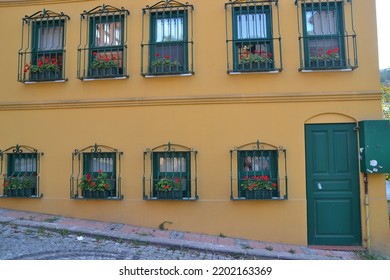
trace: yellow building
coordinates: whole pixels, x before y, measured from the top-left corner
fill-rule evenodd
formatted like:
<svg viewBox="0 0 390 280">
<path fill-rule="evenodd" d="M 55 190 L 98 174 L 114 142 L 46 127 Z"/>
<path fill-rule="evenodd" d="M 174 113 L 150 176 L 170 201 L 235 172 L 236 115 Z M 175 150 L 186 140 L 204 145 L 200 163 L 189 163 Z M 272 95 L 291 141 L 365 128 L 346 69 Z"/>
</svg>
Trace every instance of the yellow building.
<svg viewBox="0 0 390 280">
<path fill-rule="evenodd" d="M 33 1 L 0 1 L 0 19 L 3 29 L 0 105 L 0 148 L 4 190 L 1 194 L 0 207 L 155 227 L 169 220 L 170 229 L 305 245 L 355 245 L 390 253 L 390 234 L 384 176 L 376 171 L 369 173 L 366 188 L 359 158 L 359 121 L 381 119 L 381 98 L 377 53 L 375 1 L 323 0 L 215 0 L 211 1 L 195 0 L 184 3 L 175 1 L 73 0 L 39 0 Z"/>
</svg>

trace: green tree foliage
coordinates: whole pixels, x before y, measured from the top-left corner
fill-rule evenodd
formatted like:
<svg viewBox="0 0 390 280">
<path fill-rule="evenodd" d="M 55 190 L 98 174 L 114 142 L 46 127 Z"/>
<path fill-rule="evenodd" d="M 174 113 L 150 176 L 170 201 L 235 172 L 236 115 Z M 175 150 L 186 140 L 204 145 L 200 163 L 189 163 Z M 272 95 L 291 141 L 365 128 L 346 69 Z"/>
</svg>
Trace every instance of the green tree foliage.
<svg viewBox="0 0 390 280">
<path fill-rule="evenodd" d="M 382 110 L 384 119 L 386 119 L 390 120 L 390 87 L 385 87 L 387 86 L 382 85 Z M 390 180 L 390 174 L 386 174 L 386 180 Z M 390 215 L 389 218 L 390 220 Z"/>
<path fill-rule="evenodd" d="M 385 84 L 390 83 L 390 68 L 386 68 L 388 69 L 381 70 L 380 73 L 380 79 L 382 84 Z"/>
<path fill-rule="evenodd" d="M 385 87 L 387 86 L 382 85 L 382 110 L 384 119 L 389 119 L 390 121 L 390 87 Z"/>
</svg>

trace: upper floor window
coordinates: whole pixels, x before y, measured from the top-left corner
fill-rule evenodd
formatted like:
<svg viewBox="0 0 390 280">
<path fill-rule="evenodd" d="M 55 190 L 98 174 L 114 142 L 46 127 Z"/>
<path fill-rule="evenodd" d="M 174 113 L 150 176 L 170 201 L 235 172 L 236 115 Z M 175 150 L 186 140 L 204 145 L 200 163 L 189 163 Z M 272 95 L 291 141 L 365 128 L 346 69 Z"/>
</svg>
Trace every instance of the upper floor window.
<svg viewBox="0 0 390 280">
<path fill-rule="evenodd" d="M 280 45 L 281 39 L 279 33 L 279 20 L 277 10 L 278 8 L 277 1 L 267 1 L 261 0 L 257 1 L 247 0 L 232 0 L 225 4 L 226 10 L 227 35 L 228 67 L 228 73 L 247 72 L 273 72 L 281 70 L 281 54 Z M 276 21 L 272 20 L 275 16 Z M 273 36 L 277 33 L 277 37 Z"/>
<path fill-rule="evenodd" d="M 352 3 L 348 3 L 351 7 L 349 12 L 346 2 L 350 1 L 324 0 L 308 1 L 297 0 L 298 14 L 301 14 L 302 29 L 300 38 L 301 64 L 301 70 L 340 70 L 347 69 L 351 70 L 357 67 L 356 40 L 356 36 L 353 25 Z"/>
<path fill-rule="evenodd" d="M 41 153 L 38 153 L 37 150 L 31 147 L 21 145 L 17 145 L 4 151 L 0 151 L 1 161 L 1 172 L 3 180 L 3 185 L 4 189 L 3 193 L 3 197 L 35 197 L 33 198 L 40 197 L 39 192 L 39 165 Z"/>
<path fill-rule="evenodd" d="M 78 77 L 83 80 L 100 79 L 127 78 L 127 73 L 126 66 L 127 34 L 126 29 L 129 12 L 123 8 L 118 9 L 108 5 L 104 5 L 100 7 L 97 7 L 90 11 L 85 11 L 81 16 L 82 35 L 86 35 L 80 43 L 78 51 Z M 82 31 L 84 26 L 86 31 Z"/>
<path fill-rule="evenodd" d="M 143 8 L 143 30 L 150 30 L 150 34 L 145 34 L 143 40 L 148 38 L 148 44 L 141 42 L 142 54 L 142 76 L 167 75 L 192 75 L 193 71 L 193 52 L 192 29 L 192 15 L 193 7 L 187 3 L 183 4 L 176 1 L 162 1 L 150 7 Z M 144 27 L 149 25 L 149 29 Z"/>
<path fill-rule="evenodd" d="M 19 69 L 18 80 L 25 83 L 51 81 L 65 81 L 65 30 L 67 21 L 70 18 L 62 13 L 58 14 L 51 11 L 44 10 L 23 18 L 22 31 L 22 47 L 19 51 Z"/>
</svg>

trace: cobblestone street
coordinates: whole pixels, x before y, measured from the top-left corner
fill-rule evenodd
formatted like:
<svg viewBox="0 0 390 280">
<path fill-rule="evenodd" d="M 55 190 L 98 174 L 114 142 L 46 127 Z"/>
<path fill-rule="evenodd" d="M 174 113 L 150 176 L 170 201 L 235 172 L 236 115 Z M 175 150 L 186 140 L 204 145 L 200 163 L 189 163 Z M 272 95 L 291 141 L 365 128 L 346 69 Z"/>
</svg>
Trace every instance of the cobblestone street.
<svg viewBox="0 0 390 280">
<path fill-rule="evenodd" d="M 118 239 L 114 240 L 106 238 L 83 236 L 78 236 L 65 230 L 59 231 L 51 231 L 44 228 L 32 228 L 9 224 L 0 224 L 0 259 L 5 260 L 159 260 L 226 260 L 243 259 L 243 256 L 213 253 L 198 250 L 186 249 L 180 249 L 176 247 L 167 247 L 152 245 L 137 241 L 131 241 Z M 248 258 L 255 259 L 252 257 L 248 256 Z"/>
</svg>

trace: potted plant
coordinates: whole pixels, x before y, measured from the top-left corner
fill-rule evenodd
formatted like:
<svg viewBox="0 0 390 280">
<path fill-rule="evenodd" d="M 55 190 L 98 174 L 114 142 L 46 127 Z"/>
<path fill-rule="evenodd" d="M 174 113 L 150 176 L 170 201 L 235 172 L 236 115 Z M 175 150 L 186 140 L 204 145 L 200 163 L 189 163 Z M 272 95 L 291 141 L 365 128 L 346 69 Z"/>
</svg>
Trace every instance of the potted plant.
<svg viewBox="0 0 390 280">
<path fill-rule="evenodd" d="M 253 70 L 257 71 L 272 70 L 274 66 L 273 67 L 272 53 L 268 52 L 267 54 L 264 50 L 258 51 L 259 50 L 255 50 L 252 52 L 247 49 L 249 48 L 244 48 L 245 50 L 239 57 L 238 69 L 243 70 Z"/>
<path fill-rule="evenodd" d="M 116 56 L 113 56 L 109 57 L 108 55 L 100 54 L 96 53 L 98 52 L 93 52 L 93 59 L 91 65 L 91 76 L 100 77 L 115 76 L 119 74 L 119 66 L 118 61 Z"/>
<path fill-rule="evenodd" d="M 33 178 L 26 176 L 17 177 L 15 176 L 8 177 L 4 174 L 3 173 L 4 180 L 3 187 L 4 185 L 4 190 L 3 194 L 7 196 L 8 197 L 31 197 L 33 193 L 34 184 L 33 182 Z"/>
<path fill-rule="evenodd" d="M 98 170 L 98 174 L 96 178 L 92 178 L 94 177 L 92 175 L 88 173 L 83 176 L 80 183 L 79 182 L 79 186 L 82 191 L 82 197 L 87 198 L 107 198 L 110 194 L 111 189 L 112 189 L 109 181 L 107 173 L 103 172 L 102 170 Z"/>
<path fill-rule="evenodd" d="M 247 177 L 249 176 L 244 176 L 240 185 L 241 187 L 241 191 L 243 191 L 246 198 L 249 199 L 271 199 L 273 196 L 273 192 L 277 189 L 277 185 L 276 183 L 271 181 L 269 177 L 266 175 L 264 176 L 255 176 Z"/>
<path fill-rule="evenodd" d="M 325 51 L 321 48 L 318 49 L 318 54 L 310 57 L 310 67 L 313 68 L 332 68 L 339 67 L 341 66 L 341 62 L 339 52 L 339 48 L 335 47 L 337 48 L 332 49 L 328 49 L 324 54 L 323 51 Z"/>
<path fill-rule="evenodd" d="M 165 74 L 182 72 L 183 68 L 181 64 L 176 60 L 172 61 L 169 55 L 166 55 L 163 57 L 158 53 L 155 54 L 155 59 L 151 64 L 151 73 L 156 74 Z"/>
<path fill-rule="evenodd" d="M 3 174 L 4 181 L 3 185 L 4 189 L 3 192 L 3 196 L 11 197 L 12 195 L 11 188 L 12 184 L 11 186 L 11 181 L 8 177 L 7 179 L 5 174 Z"/>
<path fill-rule="evenodd" d="M 26 64 L 24 69 L 24 73 L 26 73 L 30 70 L 30 80 L 33 81 L 51 80 L 55 80 L 59 78 L 60 76 L 60 68 L 58 65 L 57 59 L 55 58 L 43 57 L 45 58 L 39 58 L 37 62 L 37 64 Z"/>
<path fill-rule="evenodd" d="M 160 199 L 182 199 L 183 197 L 183 191 L 182 180 L 179 178 L 175 178 L 174 180 L 169 178 L 162 178 L 155 184 L 155 188 L 157 193 L 157 197 Z"/>
</svg>

